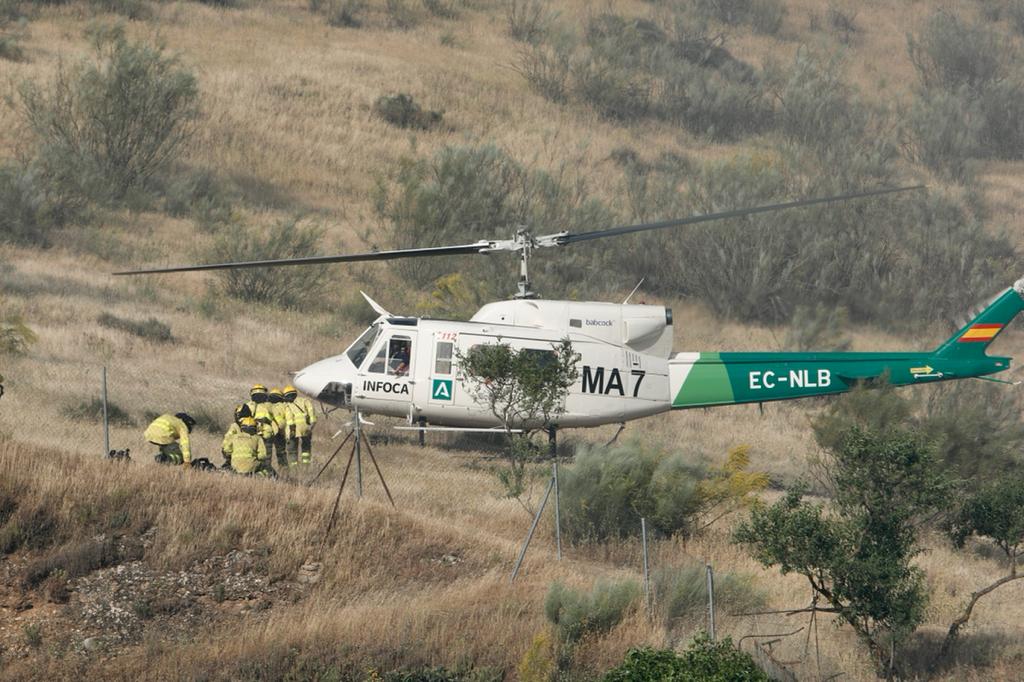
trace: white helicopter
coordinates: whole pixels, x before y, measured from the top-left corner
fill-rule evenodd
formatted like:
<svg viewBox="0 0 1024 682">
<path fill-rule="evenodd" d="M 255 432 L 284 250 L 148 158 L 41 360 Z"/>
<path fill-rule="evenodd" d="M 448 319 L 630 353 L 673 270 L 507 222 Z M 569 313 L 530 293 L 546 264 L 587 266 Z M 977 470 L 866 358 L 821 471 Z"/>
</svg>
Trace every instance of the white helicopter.
<svg viewBox="0 0 1024 682">
<path fill-rule="evenodd" d="M 502 425 L 486 406 L 477 403 L 461 381 L 456 361 L 476 344 L 507 343 L 513 348 L 548 352 L 566 337 L 580 357 L 578 383 L 570 389 L 564 408 L 551 430 L 623 423 L 675 409 L 794 399 L 847 391 L 856 384 L 886 375 L 891 384 L 905 385 L 986 375 L 1009 369 L 1010 359 L 985 356 L 984 349 L 1024 306 L 1024 279 L 1008 290 L 936 351 L 923 353 L 766 353 L 673 352 L 672 310 L 662 306 L 540 299 L 530 288 L 528 265 L 533 249 L 564 246 L 595 239 L 918 189 L 914 186 L 873 190 L 574 234 L 566 232 L 536 237 L 522 229 L 511 240 L 483 240 L 468 244 L 341 255 L 173 267 L 114 273 L 119 275 L 321 264 L 464 254 L 519 253 L 521 265 L 518 293 L 510 300 L 485 304 L 468 322 L 393 315 L 363 293 L 379 317 L 341 354 L 315 362 L 294 374 L 293 383 L 299 390 L 324 404 L 363 413 L 405 418 L 415 430 L 498 430 Z"/>
</svg>

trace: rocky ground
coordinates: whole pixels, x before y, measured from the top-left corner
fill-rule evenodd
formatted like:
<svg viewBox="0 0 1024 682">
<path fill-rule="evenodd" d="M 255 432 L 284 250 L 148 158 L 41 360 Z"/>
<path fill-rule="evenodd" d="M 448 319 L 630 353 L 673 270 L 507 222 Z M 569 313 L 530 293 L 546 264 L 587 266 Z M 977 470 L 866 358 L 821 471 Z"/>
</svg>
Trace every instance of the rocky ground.
<svg viewBox="0 0 1024 682">
<path fill-rule="evenodd" d="M 127 560 L 69 579 L 60 571 L 33 588 L 28 585 L 42 558 L 29 551 L 0 558 L 0 651 L 4 658 L 31 657 L 42 648 L 52 655 L 104 656 L 115 655 L 119 649 L 145 642 L 149 637 L 162 641 L 189 642 L 222 623 L 239 619 L 261 619 L 275 604 L 295 603 L 320 579 L 321 563 L 311 562 L 303 565 L 296 575 L 280 579 L 271 576 L 266 559 L 269 552 L 257 549 L 237 550 L 195 562 L 186 571 L 159 570 L 148 565 L 143 556 L 159 529 L 153 528 L 142 536 L 140 548 L 121 538 L 113 539 L 116 555 Z M 92 539 L 99 544 L 109 541 L 102 536 Z"/>
</svg>

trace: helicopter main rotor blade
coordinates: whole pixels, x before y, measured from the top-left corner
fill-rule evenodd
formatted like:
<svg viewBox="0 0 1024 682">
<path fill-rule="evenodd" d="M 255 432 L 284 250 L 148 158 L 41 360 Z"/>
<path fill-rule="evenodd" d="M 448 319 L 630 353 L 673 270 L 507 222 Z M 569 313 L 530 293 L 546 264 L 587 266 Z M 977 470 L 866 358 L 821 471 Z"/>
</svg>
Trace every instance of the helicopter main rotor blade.
<svg viewBox="0 0 1024 682">
<path fill-rule="evenodd" d="M 575 234 L 571 233 L 552 236 L 552 241 L 560 246 L 607 237 L 622 235 L 645 231 L 655 230 L 725 219 L 747 216 L 767 212 L 881 195 L 906 191 L 924 189 L 926 185 L 915 185 L 902 187 L 871 190 L 854 193 L 794 201 L 707 214 L 678 219 L 624 226 Z"/>
<path fill-rule="evenodd" d="M 407 258 L 469 254 L 481 253 L 490 246 L 490 242 L 483 241 L 475 243 L 462 245 L 364 252 L 364 253 L 263 260 L 210 264 L 191 265 L 117 272 L 113 275 L 128 275 L 157 274 L 194 271 L 223 270 L 260 267 L 273 267 L 297 265 L 314 265 L 335 263 L 388 260 Z"/>
</svg>

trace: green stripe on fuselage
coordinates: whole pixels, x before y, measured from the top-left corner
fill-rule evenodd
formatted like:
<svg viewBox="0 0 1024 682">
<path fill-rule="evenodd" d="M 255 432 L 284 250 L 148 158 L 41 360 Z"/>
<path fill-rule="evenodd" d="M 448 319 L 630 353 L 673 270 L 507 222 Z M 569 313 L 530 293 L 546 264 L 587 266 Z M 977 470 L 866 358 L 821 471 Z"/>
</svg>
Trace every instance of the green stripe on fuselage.
<svg viewBox="0 0 1024 682">
<path fill-rule="evenodd" d="M 701 353 L 699 359 L 695 361 L 681 386 L 672 386 L 674 393 L 672 407 L 677 408 L 783 400 L 833 394 L 847 391 L 860 381 L 884 378 L 892 385 L 913 385 L 996 373 L 1009 368 L 1010 360 L 1004 357 L 985 357 L 970 359 L 955 359 L 939 357 L 933 353 Z M 690 363 L 673 360 L 669 365 Z"/>
</svg>

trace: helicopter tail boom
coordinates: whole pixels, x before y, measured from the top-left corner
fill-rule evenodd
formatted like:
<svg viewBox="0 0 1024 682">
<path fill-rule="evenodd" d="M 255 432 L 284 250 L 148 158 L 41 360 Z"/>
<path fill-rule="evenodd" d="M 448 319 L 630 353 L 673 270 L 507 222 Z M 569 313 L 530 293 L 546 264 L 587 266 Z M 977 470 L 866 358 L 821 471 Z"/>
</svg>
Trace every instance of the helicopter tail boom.
<svg viewBox="0 0 1024 682">
<path fill-rule="evenodd" d="M 675 409 L 783 400 L 834 394 L 845 392 L 862 383 L 885 382 L 894 386 L 912 385 L 966 378 L 982 377 L 1010 369 L 1011 358 L 986 355 L 985 351 L 998 334 L 1024 309 L 1024 278 L 1003 292 L 933 352 L 765 352 L 679 353 L 669 360 L 670 406 Z"/>
</svg>

